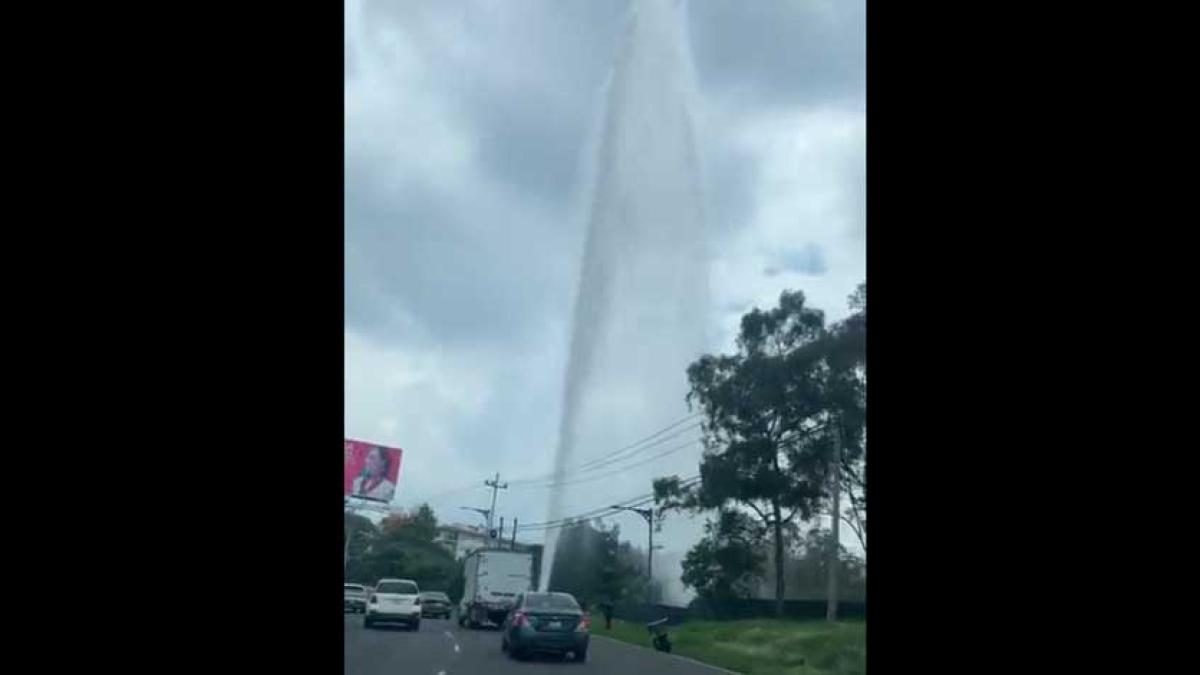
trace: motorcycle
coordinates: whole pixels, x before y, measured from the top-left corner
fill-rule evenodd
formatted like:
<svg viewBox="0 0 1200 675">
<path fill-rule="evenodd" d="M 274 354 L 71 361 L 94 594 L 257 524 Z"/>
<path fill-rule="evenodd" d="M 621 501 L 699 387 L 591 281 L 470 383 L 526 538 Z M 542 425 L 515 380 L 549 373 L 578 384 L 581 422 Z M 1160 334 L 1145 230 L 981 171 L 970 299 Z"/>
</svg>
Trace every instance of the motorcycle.
<svg viewBox="0 0 1200 675">
<path fill-rule="evenodd" d="M 671 645 L 667 630 L 668 617 L 646 624 L 648 632 L 652 635 L 652 645 L 656 650 L 668 653 L 671 653 Z"/>
</svg>

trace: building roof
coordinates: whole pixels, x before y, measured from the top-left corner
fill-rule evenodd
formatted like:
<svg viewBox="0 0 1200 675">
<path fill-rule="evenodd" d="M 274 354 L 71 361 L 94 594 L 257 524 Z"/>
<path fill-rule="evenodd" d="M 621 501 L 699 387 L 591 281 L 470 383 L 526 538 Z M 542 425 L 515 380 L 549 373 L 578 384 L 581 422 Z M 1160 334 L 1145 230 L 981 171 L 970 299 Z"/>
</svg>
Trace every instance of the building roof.
<svg viewBox="0 0 1200 675">
<path fill-rule="evenodd" d="M 456 524 L 439 525 L 436 529 L 440 532 L 450 531 L 486 538 L 486 533 L 484 529 L 480 527 L 454 523 Z"/>
</svg>

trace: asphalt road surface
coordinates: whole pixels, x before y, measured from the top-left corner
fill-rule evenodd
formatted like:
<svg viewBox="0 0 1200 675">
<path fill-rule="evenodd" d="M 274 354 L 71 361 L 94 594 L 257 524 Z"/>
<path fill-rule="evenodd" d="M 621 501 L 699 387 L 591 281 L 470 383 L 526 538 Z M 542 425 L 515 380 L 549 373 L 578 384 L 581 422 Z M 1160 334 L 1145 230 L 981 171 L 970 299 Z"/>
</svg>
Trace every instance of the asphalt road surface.
<svg viewBox="0 0 1200 675">
<path fill-rule="evenodd" d="M 346 614 L 344 622 L 344 675 L 505 675 L 519 673 L 523 675 L 581 674 L 586 673 L 613 675 L 621 674 L 710 675 L 728 672 L 633 645 L 595 636 L 591 639 L 586 663 L 577 663 L 549 656 L 539 656 L 527 661 L 514 661 L 500 650 L 501 636 L 496 629 L 469 630 L 450 620 L 423 619 L 419 631 L 411 632 L 400 626 L 379 626 L 368 630 L 363 627 L 362 614 Z"/>
</svg>

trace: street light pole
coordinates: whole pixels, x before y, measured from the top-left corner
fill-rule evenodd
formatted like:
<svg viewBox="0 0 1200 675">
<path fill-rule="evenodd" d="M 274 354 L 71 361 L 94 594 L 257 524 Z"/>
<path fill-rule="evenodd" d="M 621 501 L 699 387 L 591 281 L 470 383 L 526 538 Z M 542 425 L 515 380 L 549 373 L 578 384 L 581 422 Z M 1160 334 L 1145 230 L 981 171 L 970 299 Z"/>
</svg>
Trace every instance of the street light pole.
<svg viewBox="0 0 1200 675">
<path fill-rule="evenodd" d="M 476 512 L 480 514 L 484 517 L 485 521 L 485 525 L 489 525 L 490 530 L 491 514 L 491 510 L 487 509 L 483 509 L 475 507 L 460 506 L 459 508 L 464 510 L 468 510 Z"/>
<path fill-rule="evenodd" d="M 648 582 L 647 589 L 648 600 L 651 592 L 650 585 L 652 582 L 652 560 L 654 547 L 653 540 L 654 525 L 653 522 L 653 509 L 649 508 L 643 509 L 625 506 L 612 505 L 610 508 L 629 511 L 636 513 L 641 516 L 647 521 L 649 534 L 648 548 L 647 577 Z"/>
</svg>

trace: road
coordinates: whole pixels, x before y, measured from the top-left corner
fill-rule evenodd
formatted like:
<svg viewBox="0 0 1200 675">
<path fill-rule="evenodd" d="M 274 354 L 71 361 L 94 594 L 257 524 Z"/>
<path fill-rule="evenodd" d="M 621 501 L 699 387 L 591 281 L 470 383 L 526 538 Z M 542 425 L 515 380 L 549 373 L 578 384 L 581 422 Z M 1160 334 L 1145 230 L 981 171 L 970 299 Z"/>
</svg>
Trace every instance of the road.
<svg viewBox="0 0 1200 675">
<path fill-rule="evenodd" d="M 449 620 L 424 619 L 418 632 L 410 632 L 399 626 L 384 626 L 368 630 L 364 628 L 361 614 L 346 614 L 344 624 L 344 675 L 498 675 L 519 674 L 552 675 L 558 673 L 581 675 L 585 673 L 613 675 L 631 673 L 654 673 L 664 675 L 714 675 L 725 671 L 625 643 L 593 636 L 586 662 L 581 664 L 548 657 L 538 657 L 529 661 L 514 661 L 500 651 L 500 633 L 496 630 L 468 630 Z"/>
</svg>

